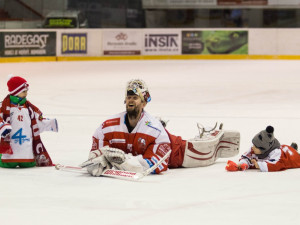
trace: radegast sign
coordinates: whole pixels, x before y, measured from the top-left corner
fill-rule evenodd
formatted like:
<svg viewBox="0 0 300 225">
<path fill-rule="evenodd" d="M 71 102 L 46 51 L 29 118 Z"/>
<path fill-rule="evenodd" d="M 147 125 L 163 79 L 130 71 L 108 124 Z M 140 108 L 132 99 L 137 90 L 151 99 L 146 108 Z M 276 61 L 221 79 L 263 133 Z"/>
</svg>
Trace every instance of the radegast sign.
<svg viewBox="0 0 300 225">
<path fill-rule="evenodd" d="M 173 30 L 163 31 L 157 32 L 157 29 L 156 32 L 145 32 L 144 37 L 144 54 L 147 55 L 176 55 L 181 54 L 181 33 L 178 31 L 171 31 Z"/>
<path fill-rule="evenodd" d="M 56 32 L 2 32 L 0 35 L 0 43 L 2 43 L 0 47 L 0 54 L 2 57 L 6 57 L 39 56 L 56 56 Z"/>
</svg>

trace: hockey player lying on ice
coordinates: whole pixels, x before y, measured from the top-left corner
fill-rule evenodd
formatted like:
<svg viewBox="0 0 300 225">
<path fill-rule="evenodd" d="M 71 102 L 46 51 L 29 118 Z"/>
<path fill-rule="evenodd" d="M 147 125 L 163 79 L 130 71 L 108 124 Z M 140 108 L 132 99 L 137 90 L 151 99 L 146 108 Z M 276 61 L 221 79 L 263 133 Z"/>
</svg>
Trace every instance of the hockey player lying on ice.
<svg viewBox="0 0 300 225">
<path fill-rule="evenodd" d="M 274 129 L 272 126 L 268 126 L 266 129 L 258 133 L 252 140 L 253 145 L 248 152 L 244 153 L 241 157 L 237 165 L 235 162 L 229 160 L 226 167 L 226 171 L 236 171 L 240 170 L 243 171 L 249 169 L 258 169 L 263 172 L 268 172 L 279 171 L 292 168 L 300 168 L 300 156 L 297 151 L 297 144 L 292 142 L 291 146 L 285 145 L 280 145 L 279 141 L 274 137 Z"/>
<path fill-rule="evenodd" d="M 104 169 L 113 167 L 120 170 L 136 172 L 142 172 L 150 168 L 172 149 L 171 155 L 156 169 L 152 172 L 157 174 L 170 168 L 185 167 L 194 167 L 205 166 L 213 164 L 218 157 L 230 157 L 238 154 L 240 137 L 239 132 L 233 131 L 214 130 L 211 132 L 206 132 L 202 133 L 202 138 L 195 138 L 187 141 L 178 136 L 172 135 L 166 131 L 161 122 L 147 113 L 144 109 L 146 105 L 151 99 L 149 91 L 144 81 L 137 79 L 128 82 L 125 93 L 125 97 L 126 111 L 113 116 L 106 120 L 102 124 L 95 132 L 93 136 L 93 144 L 89 156 L 89 160 L 97 158 L 99 163 L 86 168 L 92 176 L 101 176 Z"/>
</svg>

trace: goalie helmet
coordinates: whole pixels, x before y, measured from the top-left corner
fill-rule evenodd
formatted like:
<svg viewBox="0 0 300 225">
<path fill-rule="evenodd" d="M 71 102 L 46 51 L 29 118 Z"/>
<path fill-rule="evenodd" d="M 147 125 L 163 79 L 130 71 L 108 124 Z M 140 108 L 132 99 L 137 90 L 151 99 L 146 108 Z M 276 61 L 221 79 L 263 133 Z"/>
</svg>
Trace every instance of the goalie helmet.
<svg viewBox="0 0 300 225">
<path fill-rule="evenodd" d="M 151 97 L 147 86 L 145 82 L 143 80 L 139 79 L 132 79 L 134 80 L 130 80 L 127 84 L 125 96 L 134 94 L 140 96 L 140 97 L 142 100 L 143 101 L 147 102 L 147 103 L 151 101 Z"/>
</svg>

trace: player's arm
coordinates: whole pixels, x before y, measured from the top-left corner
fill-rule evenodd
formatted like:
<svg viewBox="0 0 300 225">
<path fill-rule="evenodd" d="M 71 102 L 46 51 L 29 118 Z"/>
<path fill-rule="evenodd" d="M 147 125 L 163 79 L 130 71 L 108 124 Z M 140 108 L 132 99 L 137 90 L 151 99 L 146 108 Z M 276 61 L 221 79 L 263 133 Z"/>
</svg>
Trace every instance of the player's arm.
<svg viewBox="0 0 300 225">
<path fill-rule="evenodd" d="M 10 133 L 12 129 L 12 128 L 10 124 L 5 122 L 3 119 L 3 112 L 1 111 L 2 105 L 2 101 L 0 104 L 0 136 L 3 138 L 7 137 L 7 135 L 8 137 Z"/>
<path fill-rule="evenodd" d="M 144 161 L 145 159 L 148 164 L 150 168 L 151 167 L 155 164 L 171 150 L 171 145 L 169 137 L 166 131 L 162 130 L 157 138 L 156 137 L 155 143 L 149 145 L 144 154 L 143 155 Z M 157 174 L 167 170 L 169 158 L 168 158 L 153 172 Z"/>
<path fill-rule="evenodd" d="M 154 148 L 150 147 L 143 156 L 151 168 L 154 164 L 155 164 L 171 150 L 171 146 L 170 143 L 160 143 L 162 144 L 157 144 L 152 147 Z M 169 158 L 168 158 L 152 173 L 158 174 L 168 169 L 168 166 Z M 157 148 L 157 152 L 155 153 L 152 151 Z"/>
<path fill-rule="evenodd" d="M 92 144 L 91 151 L 98 150 L 103 147 L 108 145 L 109 147 L 109 141 L 107 140 L 106 139 L 103 132 L 102 128 L 101 126 L 97 128 L 93 135 L 92 140 Z"/>
<path fill-rule="evenodd" d="M 230 160 L 229 159 L 225 168 L 228 171 L 244 171 L 250 168 L 254 168 L 254 165 L 252 161 L 253 159 L 252 160 L 251 147 L 250 150 L 249 150 L 243 154 L 241 156 L 238 163 L 236 163 Z"/>
<path fill-rule="evenodd" d="M 171 149 L 169 140 L 166 132 L 164 135 L 160 135 L 156 138 L 155 142 L 149 145 L 148 146 L 144 154 L 142 155 L 133 156 L 132 154 L 125 154 L 122 150 L 114 148 L 110 148 L 106 146 L 99 149 L 103 151 L 106 158 L 116 169 L 121 170 L 136 172 L 143 172 L 158 163 L 160 159 L 167 154 L 167 152 Z M 159 173 L 168 169 L 168 158 L 152 173 Z"/>
<path fill-rule="evenodd" d="M 257 160 L 253 159 L 253 155 L 254 153 L 251 147 L 250 148 L 248 151 L 241 155 L 241 157 L 239 161 L 238 165 L 246 164 L 248 168 L 255 169 L 253 168 L 258 168 L 255 165 L 254 161 L 257 162 L 255 161 Z"/>
<path fill-rule="evenodd" d="M 101 126 L 96 129 L 92 138 L 92 145 L 91 149 L 89 153 L 88 160 L 96 160 L 98 163 L 95 164 L 87 167 L 87 171 L 93 176 L 97 176 L 97 177 L 101 176 L 103 171 L 107 168 L 111 168 L 111 165 L 106 158 L 103 150 L 103 146 L 109 146 L 109 142 L 106 140 L 104 140 L 104 135 Z"/>
</svg>

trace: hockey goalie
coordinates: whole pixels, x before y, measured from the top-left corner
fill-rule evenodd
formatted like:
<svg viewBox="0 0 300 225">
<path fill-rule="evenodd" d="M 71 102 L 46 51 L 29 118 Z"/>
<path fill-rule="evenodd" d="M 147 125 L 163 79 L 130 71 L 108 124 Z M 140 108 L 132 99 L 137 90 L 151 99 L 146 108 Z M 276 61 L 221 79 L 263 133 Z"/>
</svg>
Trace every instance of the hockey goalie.
<svg viewBox="0 0 300 225">
<path fill-rule="evenodd" d="M 194 138 L 188 140 L 184 140 L 179 136 L 172 135 L 165 128 L 166 123 L 152 116 L 144 110 L 145 106 L 149 103 L 151 99 L 149 91 L 144 81 L 139 79 L 135 79 L 128 82 L 125 92 L 125 99 L 126 111 L 112 116 L 103 122 L 101 126 L 97 128 L 93 136 L 93 144 L 87 162 L 94 162 L 88 165 L 84 165 L 92 176 L 101 176 L 105 169 L 114 168 L 118 170 L 129 171 L 141 173 L 151 168 L 155 168 L 151 173 L 158 174 L 170 168 L 187 167 L 198 167 L 211 165 L 219 158 L 225 158 L 237 155 L 239 151 L 240 134 L 236 131 L 227 131 L 222 129 L 222 125 L 209 129 L 205 128 L 198 123 L 199 135 Z M 171 155 L 162 161 L 167 154 Z"/>
</svg>

